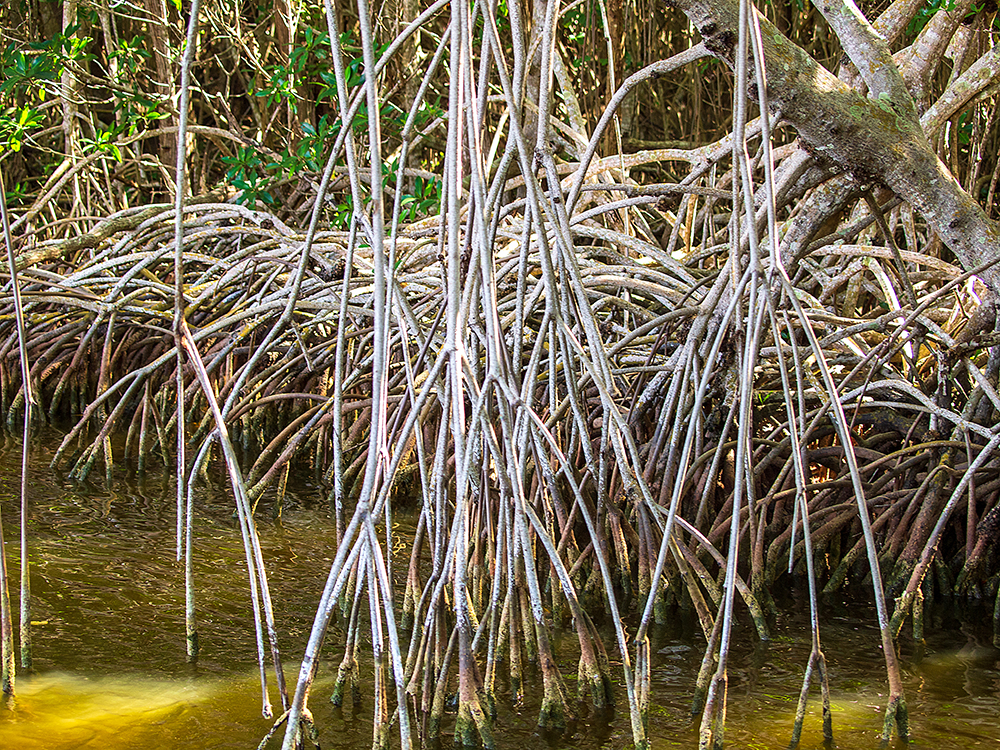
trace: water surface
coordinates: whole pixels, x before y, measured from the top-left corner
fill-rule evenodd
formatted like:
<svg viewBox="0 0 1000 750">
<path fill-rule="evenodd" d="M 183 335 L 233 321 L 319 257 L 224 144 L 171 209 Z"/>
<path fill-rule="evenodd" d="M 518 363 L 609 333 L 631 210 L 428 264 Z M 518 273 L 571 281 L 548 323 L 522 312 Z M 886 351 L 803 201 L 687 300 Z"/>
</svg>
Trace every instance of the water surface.
<svg viewBox="0 0 1000 750">
<path fill-rule="evenodd" d="M 35 672 L 18 676 L 16 701 L 0 709 L 0 748 L 6 750 L 255 748 L 272 723 L 262 718 L 253 624 L 242 543 L 224 483 L 199 491 L 195 544 L 201 655 L 197 666 L 185 663 L 183 571 L 176 561 L 173 492 L 161 479 L 138 484 L 125 480 L 113 491 L 70 484 L 46 468 L 50 457 L 42 443 L 35 450 L 29 485 Z M 948 750 L 1000 746 L 1000 655 L 990 645 L 989 609 L 984 606 L 955 614 L 953 607 L 933 607 L 928 616 L 926 651 L 920 656 L 904 637 L 901 647 L 913 737 L 909 747 Z M 801 681 L 810 647 L 804 596 L 791 591 L 770 644 L 757 643 L 747 619 L 740 622 L 731 668 L 726 738 L 729 748 L 787 748 Z M 333 524 L 316 493 L 303 486 L 278 521 L 265 511 L 258 520 L 290 683 L 294 683 L 300 657 L 335 548 Z M 833 694 L 835 746 L 844 749 L 877 747 L 887 686 L 873 609 L 863 602 L 825 602 L 823 636 Z M 704 643 L 691 621 L 678 613 L 673 623 L 653 633 L 654 666 L 650 727 L 653 748 L 697 747 L 696 733 L 689 720 L 690 698 Z M 626 711 L 610 719 L 584 715 L 562 738 L 542 737 L 535 730 L 536 704 L 512 707 L 501 684 L 497 737 L 501 748 L 607 750 L 630 747 L 631 737 Z M 333 707 L 327 700 L 340 657 L 341 629 L 333 626 L 310 705 L 319 726 L 324 749 L 367 750 L 371 747 L 370 694 L 357 706 Z M 18 571 L 18 445 L 9 441 L 0 452 L 0 501 L 11 573 Z M 565 633 L 555 641 L 571 693 L 576 670 L 574 636 Z M 816 689 L 801 744 L 806 749 L 823 747 Z M 280 706 L 272 679 L 271 701 Z"/>
</svg>

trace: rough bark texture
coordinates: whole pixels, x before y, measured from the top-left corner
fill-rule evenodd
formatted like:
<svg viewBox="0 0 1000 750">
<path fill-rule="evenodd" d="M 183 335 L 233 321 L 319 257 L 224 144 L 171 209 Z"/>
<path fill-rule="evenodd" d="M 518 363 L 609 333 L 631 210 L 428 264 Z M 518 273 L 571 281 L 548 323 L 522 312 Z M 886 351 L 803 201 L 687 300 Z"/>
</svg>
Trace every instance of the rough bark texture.
<svg viewBox="0 0 1000 750">
<path fill-rule="evenodd" d="M 912 111 L 912 103 L 896 101 L 884 92 L 877 100 L 864 97 L 827 71 L 758 14 L 765 59 L 769 106 L 797 130 L 802 141 L 820 161 L 850 172 L 860 181 L 882 183 L 917 209 L 958 258 L 968 271 L 996 258 L 1000 249 L 1000 228 L 964 190 L 933 151 Z M 738 36 L 738 0 L 677 0 L 670 3 L 683 11 L 701 34 L 709 51 L 733 68 Z M 995 294 L 1000 288 L 1000 271 L 994 266 L 979 274 Z"/>
<path fill-rule="evenodd" d="M 158 85 L 157 92 L 173 103 L 174 85 L 174 66 L 170 56 L 169 23 L 166 8 L 162 0 L 144 0 L 144 6 L 151 20 L 148 24 L 148 31 L 151 43 Z M 164 183 L 172 191 L 173 181 L 168 179 L 176 163 L 176 136 L 171 134 L 160 135 L 158 156 L 164 171 Z M 166 110 L 171 114 L 161 122 L 168 127 L 177 125 L 177 119 L 172 105 Z"/>
</svg>

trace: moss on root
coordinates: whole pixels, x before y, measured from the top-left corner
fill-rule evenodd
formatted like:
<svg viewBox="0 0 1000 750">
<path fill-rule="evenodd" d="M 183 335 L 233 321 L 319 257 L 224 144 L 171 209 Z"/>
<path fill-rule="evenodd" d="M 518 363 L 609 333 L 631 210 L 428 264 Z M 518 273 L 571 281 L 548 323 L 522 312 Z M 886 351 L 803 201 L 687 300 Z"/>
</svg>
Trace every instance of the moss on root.
<svg viewBox="0 0 1000 750">
<path fill-rule="evenodd" d="M 495 750 L 496 746 L 493 733 L 493 723 L 490 717 L 483 709 L 478 697 L 472 700 L 460 701 L 455 728 L 455 745 L 464 748 L 477 748 L 481 747 L 485 750 Z"/>
</svg>

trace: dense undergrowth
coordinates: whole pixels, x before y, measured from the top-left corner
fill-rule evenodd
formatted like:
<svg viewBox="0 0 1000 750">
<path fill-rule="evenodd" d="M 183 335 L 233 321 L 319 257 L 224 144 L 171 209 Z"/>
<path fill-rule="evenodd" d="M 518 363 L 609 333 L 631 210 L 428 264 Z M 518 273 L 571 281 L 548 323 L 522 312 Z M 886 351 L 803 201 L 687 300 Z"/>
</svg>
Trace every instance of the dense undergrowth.
<svg viewBox="0 0 1000 750">
<path fill-rule="evenodd" d="M 963 268 L 925 218 L 878 183 L 849 174 L 800 146 L 791 128 L 753 118 L 745 87 L 707 52 L 682 15 L 657 6 L 403 3 L 380 9 L 275 5 L 275 14 L 220 2 L 201 9 L 193 48 L 182 43 L 190 7 L 147 3 L 138 17 L 94 4 L 6 8 L 0 155 L 25 327 L 23 359 L 9 283 L 0 324 L 0 403 L 11 424 L 25 411 L 22 362 L 29 368 L 36 418 L 73 421 L 55 460 L 79 479 L 177 462 L 180 554 L 191 554 L 182 526 L 196 510 L 185 493 L 211 459 L 226 464 L 245 533 L 260 642 L 269 631 L 276 664 L 281 625 L 272 621 L 252 510 L 266 490 L 281 508 L 290 473 L 312 472 L 336 514 L 339 548 L 295 692 L 279 682 L 287 748 L 299 738 L 316 654 L 335 610 L 349 621 L 337 695 L 357 681 L 356 650 L 366 628 L 375 652 L 376 745 L 438 738 L 446 696 L 458 690 L 457 742 L 492 745 L 496 670 L 508 669 L 514 690 L 543 690 L 540 725 L 558 729 L 581 700 L 601 709 L 612 702 L 613 668 L 623 674 L 635 743 L 642 745 L 650 692 L 648 628 L 678 606 L 695 609 L 709 647 L 694 703 L 706 745 L 722 737 L 726 658 L 734 606 L 745 607 L 762 639 L 775 606 L 770 592 L 805 574 L 814 594 L 864 582 L 878 602 L 892 698 L 885 729 L 905 731 L 905 706 L 895 676 L 893 637 L 921 638 L 923 600 L 956 596 L 993 599 L 1000 633 L 1000 563 L 993 554 L 1000 517 L 998 352 L 991 292 L 971 268 Z M 993 16 L 984 8 L 948 24 L 950 67 L 896 53 L 907 80 L 920 81 L 925 132 L 967 191 L 995 218 L 998 127 L 992 83 L 956 100 L 970 65 L 991 55 Z M 766 7 L 780 30 L 836 71 L 840 48 L 814 10 Z M 917 50 L 956 8 L 896 3 L 910 14 L 894 27 L 893 50 Z M 579 696 L 570 696 L 552 655 L 551 628 L 571 628 L 579 640 Z M 392 505 L 402 496 L 420 497 L 417 535 L 409 550 L 392 545 Z M 816 614 L 800 712 L 812 680 L 826 681 Z M 197 656 L 196 581 L 189 581 L 189 657 Z M 615 623 L 614 642 L 604 643 L 592 619 Z M 392 588 L 390 569 L 408 568 L 405 590 Z M 541 686 L 529 684 L 527 663 L 537 663 Z"/>
</svg>

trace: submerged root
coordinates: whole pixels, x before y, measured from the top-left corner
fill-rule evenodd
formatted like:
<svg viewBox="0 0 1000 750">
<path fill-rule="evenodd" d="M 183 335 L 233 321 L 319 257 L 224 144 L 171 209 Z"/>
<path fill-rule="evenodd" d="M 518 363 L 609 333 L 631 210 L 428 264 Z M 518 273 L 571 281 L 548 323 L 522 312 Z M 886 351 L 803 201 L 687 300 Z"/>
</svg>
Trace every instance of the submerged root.
<svg viewBox="0 0 1000 750">
<path fill-rule="evenodd" d="M 428 743 L 436 743 L 440 742 L 442 721 L 444 716 L 446 701 L 446 692 L 443 685 L 438 684 L 434 691 L 429 714 L 426 718 L 426 730 Z"/>
<path fill-rule="evenodd" d="M 826 672 L 825 657 L 822 651 L 814 650 L 810 657 L 805 673 L 797 707 L 793 729 L 789 746 L 789 750 L 795 750 L 799 744 L 803 727 L 808 698 L 809 690 L 814 672 L 820 678 L 823 707 L 823 730 L 824 740 L 828 743 L 832 743 L 833 739 L 832 722 L 829 689 Z"/>
<path fill-rule="evenodd" d="M 461 747 L 476 747 L 481 746 L 487 750 L 494 750 L 495 746 L 492 715 L 482 708 L 486 702 L 483 690 L 483 684 L 476 661 L 471 649 L 471 644 L 468 630 L 460 625 L 457 627 L 458 637 L 458 658 L 459 682 L 458 711 L 455 730 L 455 744 Z"/>
<path fill-rule="evenodd" d="M 891 697 L 885 712 L 881 740 L 883 744 L 887 744 L 892 737 L 894 728 L 901 742 L 907 742 L 909 738 L 908 711 L 904 697 L 900 695 Z"/>
<path fill-rule="evenodd" d="M 586 659 L 581 655 L 578 670 L 578 701 L 587 702 L 597 711 L 606 711 L 612 709 L 614 705 L 613 683 L 608 675 L 595 660 Z"/>
<path fill-rule="evenodd" d="M 492 721 L 489 716 L 484 710 L 478 696 L 472 700 L 460 701 L 455 729 L 455 745 L 464 748 L 474 748 L 481 747 L 487 750 L 495 750 L 496 745 L 493 733 Z"/>
<path fill-rule="evenodd" d="M 570 716 L 565 686 L 553 655 L 544 623 L 536 622 L 536 630 L 539 647 L 539 653 L 543 682 L 543 697 L 538 719 L 538 726 L 547 732 L 558 733 L 565 730 Z"/>
<path fill-rule="evenodd" d="M 461 673 L 459 677 L 460 681 L 458 711 L 455 728 L 455 745 L 466 748 L 481 747 L 487 750 L 495 750 L 496 745 L 493 732 L 493 714 L 483 708 L 490 705 L 478 679 L 478 674 Z"/>
<path fill-rule="evenodd" d="M 334 706 L 341 707 L 346 693 L 349 688 L 354 708 L 360 707 L 361 699 L 358 664 L 353 654 L 346 654 L 339 667 L 336 680 L 331 693 L 330 701 Z"/>
<path fill-rule="evenodd" d="M 308 708 L 304 706 L 300 717 L 301 725 L 298 735 L 294 744 L 297 750 L 304 750 L 306 738 L 316 750 L 320 750 L 319 732 L 311 712 Z M 259 744 L 257 750 L 264 750 L 278 729 L 286 723 L 290 712 L 286 709 L 276 720 Z"/>
<path fill-rule="evenodd" d="M 542 702 L 538 718 L 538 727 L 547 733 L 554 734 L 560 734 L 566 730 L 568 719 L 568 710 L 565 696 L 558 690 L 554 689 L 550 682 L 546 681 Z"/>
</svg>

